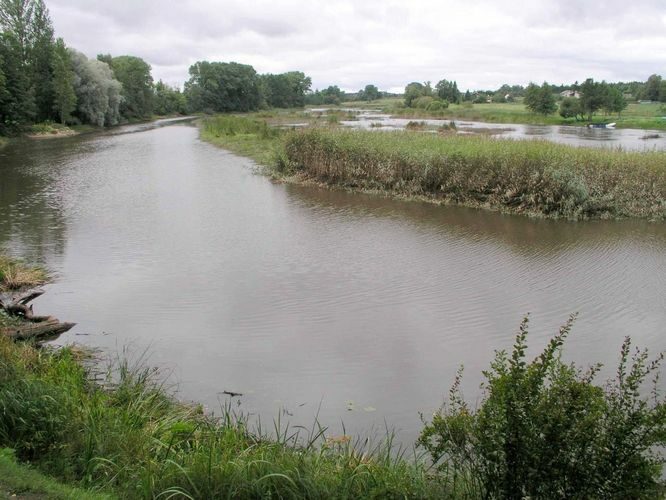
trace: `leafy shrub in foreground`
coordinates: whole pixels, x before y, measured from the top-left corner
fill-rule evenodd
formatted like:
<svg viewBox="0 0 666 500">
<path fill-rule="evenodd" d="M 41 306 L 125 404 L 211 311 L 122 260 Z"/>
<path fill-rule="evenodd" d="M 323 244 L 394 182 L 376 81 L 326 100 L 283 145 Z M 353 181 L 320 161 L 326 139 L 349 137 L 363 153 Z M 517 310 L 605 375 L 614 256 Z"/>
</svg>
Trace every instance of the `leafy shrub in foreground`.
<svg viewBox="0 0 666 500">
<path fill-rule="evenodd" d="M 664 461 L 657 448 L 666 444 L 666 405 L 657 390 L 658 370 L 663 355 L 650 362 L 646 351 L 636 351 L 632 356 L 630 338 L 623 343 L 616 378 L 602 387 L 593 383 L 601 365 L 584 370 L 562 362 L 560 356 L 563 343 L 573 324 L 572 316 L 539 356 L 528 364 L 525 359 L 528 318 L 523 320 L 510 356 L 504 351 L 497 352 L 489 370 L 485 372 L 484 397 L 477 411 L 470 410 L 459 391 L 460 372 L 449 394 L 449 401 L 423 429 L 418 443 L 428 451 L 441 474 L 459 491 L 462 486 L 470 496 L 489 498 L 654 498 L 664 494 L 660 475 Z M 654 376 L 650 398 L 643 396 L 640 388 L 649 376 Z"/>
</svg>

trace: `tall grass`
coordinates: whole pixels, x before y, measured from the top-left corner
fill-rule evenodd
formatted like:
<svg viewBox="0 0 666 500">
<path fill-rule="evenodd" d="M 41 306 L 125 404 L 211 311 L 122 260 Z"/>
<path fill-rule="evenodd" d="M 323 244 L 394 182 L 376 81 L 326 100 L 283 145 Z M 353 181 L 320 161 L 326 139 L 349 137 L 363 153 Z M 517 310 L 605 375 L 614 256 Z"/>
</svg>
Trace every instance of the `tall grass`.
<svg viewBox="0 0 666 500">
<path fill-rule="evenodd" d="M 648 152 L 644 153 L 573 147 L 541 141 L 515 141 L 482 137 L 440 136 L 406 132 L 384 133 L 357 131 L 312 129 L 289 135 L 285 145 L 285 155 L 292 171 L 320 182 L 347 187 L 386 191 L 403 195 L 429 197 L 437 200 L 545 216 L 570 218 L 631 216 L 658 219 L 666 218 L 666 152 Z"/>
<path fill-rule="evenodd" d="M 75 350 L 41 351 L 0 338 L 0 446 L 12 447 L 21 459 L 31 461 L 47 472 L 85 486 L 116 493 L 122 498 L 442 498 L 448 496 L 442 484 L 428 476 L 423 465 L 392 453 L 390 440 L 377 447 L 354 445 L 348 440 L 326 439 L 326 429 L 314 425 L 311 429 L 293 428 L 277 422 L 271 435 L 258 428 L 251 428 L 247 419 L 226 408 L 220 419 L 204 415 L 200 408 L 176 403 L 153 370 L 119 361 L 105 379 L 104 388 L 91 382 L 89 374 L 79 361 Z"/>
<path fill-rule="evenodd" d="M 7 290 L 13 290 L 25 287 L 37 286 L 45 283 L 48 277 L 46 272 L 43 268 L 36 266 L 29 266 L 24 264 L 20 261 L 0 254 L 0 291 Z"/>
</svg>

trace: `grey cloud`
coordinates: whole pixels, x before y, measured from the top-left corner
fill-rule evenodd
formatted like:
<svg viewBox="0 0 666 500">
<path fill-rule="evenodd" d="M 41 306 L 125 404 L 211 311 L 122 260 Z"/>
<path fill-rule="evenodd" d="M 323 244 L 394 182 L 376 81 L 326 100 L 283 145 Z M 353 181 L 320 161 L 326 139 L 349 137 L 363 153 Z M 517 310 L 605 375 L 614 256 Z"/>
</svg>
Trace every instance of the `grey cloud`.
<svg viewBox="0 0 666 500">
<path fill-rule="evenodd" d="M 597 79 L 643 79 L 666 68 L 666 14 L 662 0 L 607 1 L 603 3 L 574 0 L 538 0 L 509 9 L 489 0 L 467 1 L 414 0 L 408 3 L 395 0 L 338 1 L 256 0 L 205 0 L 157 1 L 47 0 L 58 36 L 64 37 L 67 43 L 90 56 L 103 52 L 139 55 L 153 66 L 154 78 L 180 84 L 187 79 L 187 68 L 197 60 L 237 61 L 254 65 L 258 72 L 301 70 L 313 77 L 313 87 L 323 88 L 334 83 L 353 91 L 369 83 L 398 90 L 412 80 L 457 79 L 461 88 L 495 88 L 504 83 L 526 83 L 532 80 L 566 82 L 591 76 Z"/>
</svg>

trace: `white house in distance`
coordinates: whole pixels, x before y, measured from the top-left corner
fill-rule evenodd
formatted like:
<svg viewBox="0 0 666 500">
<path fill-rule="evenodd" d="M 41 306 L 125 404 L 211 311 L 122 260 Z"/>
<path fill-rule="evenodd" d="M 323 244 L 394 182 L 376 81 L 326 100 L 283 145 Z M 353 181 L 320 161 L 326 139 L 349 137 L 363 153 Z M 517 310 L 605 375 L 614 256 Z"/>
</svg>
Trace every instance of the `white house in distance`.
<svg viewBox="0 0 666 500">
<path fill-rule="evenodd" d="M 567 97 L 572 97 L 578 99 L 582 96 L 581 95 L 580 92 L 573 90 L 568 89 L 570 90 L 565 90 L 561 92 L 560 91 L 560 96 L 564 98 Z"/>
</svg>

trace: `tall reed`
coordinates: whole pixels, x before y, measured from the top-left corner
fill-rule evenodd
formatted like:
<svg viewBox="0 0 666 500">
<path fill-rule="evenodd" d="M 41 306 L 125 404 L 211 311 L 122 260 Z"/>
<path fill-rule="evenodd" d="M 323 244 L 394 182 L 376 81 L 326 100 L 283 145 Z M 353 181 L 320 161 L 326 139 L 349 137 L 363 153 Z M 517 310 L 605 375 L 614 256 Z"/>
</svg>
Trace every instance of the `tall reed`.
<svg viewBox="0 0 666 500">
<path fill-rule="evenodd" d="M 517 141 L 484 137 L 440 136 L 409 132 L 380 133 L 364 131 L 310 129 L 289 135 L 286 140 L 285 151 L 292 170 L 317 181 L 347 187 L 387 191 L 404 195 L 429 197 L 437 200 L 545 216 L 573 218 L 628 216 L 661 219 L 666 218 L 666 152 L 630 152 L 617 149 L 579 148 L 542 141 Z"/>
</svg>

